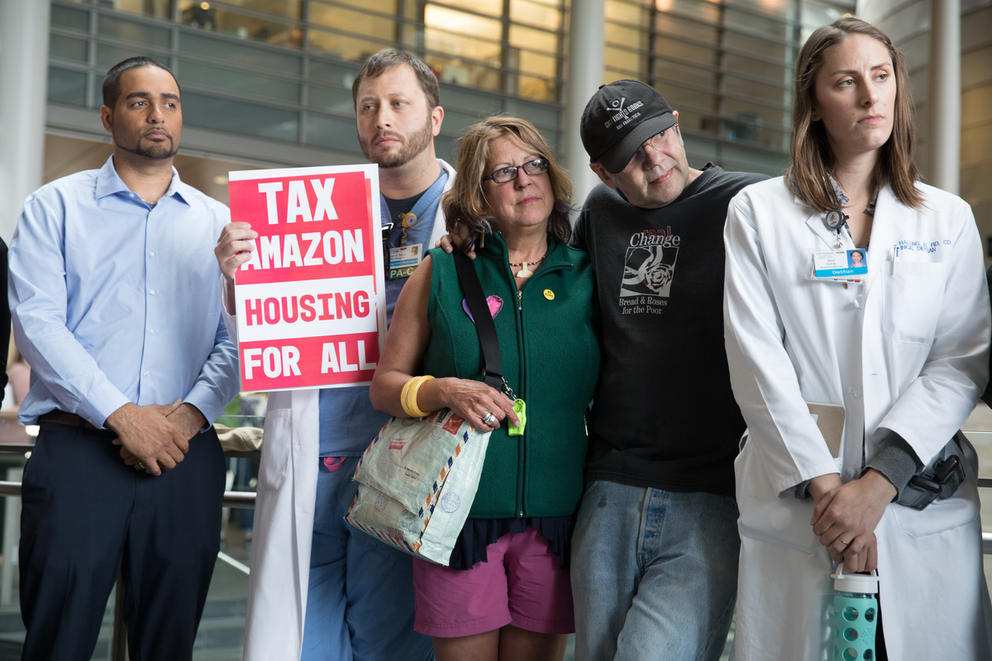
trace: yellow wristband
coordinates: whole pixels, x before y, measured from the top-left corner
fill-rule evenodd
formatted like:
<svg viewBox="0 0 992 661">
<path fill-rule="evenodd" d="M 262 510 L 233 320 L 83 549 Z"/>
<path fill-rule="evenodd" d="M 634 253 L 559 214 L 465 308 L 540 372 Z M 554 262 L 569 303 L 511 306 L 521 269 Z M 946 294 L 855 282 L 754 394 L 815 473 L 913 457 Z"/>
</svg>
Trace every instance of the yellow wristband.
<svg viewBox="0 0 992 661">
<path fill-rule="evenodd" d="M 417 401 L 420 387 L 428 381 L 435 378 L 430 375 L 417 376 L 410 379 L 405 383 L 401 392 L 401 405 L 405 413 L 411 417 L 420 418 L 429 415 L 431 411 L 425 411 L 420 409 Z"/>
</svg>

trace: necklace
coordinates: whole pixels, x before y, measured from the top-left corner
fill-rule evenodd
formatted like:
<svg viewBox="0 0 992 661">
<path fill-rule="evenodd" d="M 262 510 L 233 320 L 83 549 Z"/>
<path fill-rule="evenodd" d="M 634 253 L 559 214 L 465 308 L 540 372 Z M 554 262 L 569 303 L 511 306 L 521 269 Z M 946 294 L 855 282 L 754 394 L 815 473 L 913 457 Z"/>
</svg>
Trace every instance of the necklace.
<svg viewBox="0 0 992 661">
<path fill-rule="evenodd" d="M 544 261 L 546 253 L 536 260 L 532 261 L 516 263 L 509 263 L 509 267 L 523 267 L 518 271 L 516 272 L 515 277 L 519 278 L 526 279 L 532 276 L 534 272 L 527 267 L 537 265 Z"/>
</svg>

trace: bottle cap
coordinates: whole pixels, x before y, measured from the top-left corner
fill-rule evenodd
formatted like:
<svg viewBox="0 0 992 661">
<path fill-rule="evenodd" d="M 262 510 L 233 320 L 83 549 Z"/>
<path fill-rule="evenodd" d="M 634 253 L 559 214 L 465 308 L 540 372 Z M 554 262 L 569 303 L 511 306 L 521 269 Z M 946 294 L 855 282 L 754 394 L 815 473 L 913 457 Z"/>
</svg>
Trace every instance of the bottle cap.
<svg viewBox="0 0 992 661">
<path fill-rule="evenodd" d="M 878 577 L 875 572 L 865 573 L 858 573 L 844 574 L 842 566 L 838 566 L 836 573 L 831 575 L 834 580 L 834 587 L 835 591 L 869 594 L 877 594 L 878 590 Z"/>
</svg>

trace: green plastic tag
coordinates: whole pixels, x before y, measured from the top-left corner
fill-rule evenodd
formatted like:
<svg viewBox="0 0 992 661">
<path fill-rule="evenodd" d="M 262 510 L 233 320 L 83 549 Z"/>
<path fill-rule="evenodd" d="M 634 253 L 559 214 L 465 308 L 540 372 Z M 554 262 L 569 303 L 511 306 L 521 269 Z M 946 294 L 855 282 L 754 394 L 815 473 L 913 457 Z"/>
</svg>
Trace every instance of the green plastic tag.
<svg viewBox="0 0 992 661">
<path fill-rule="evenodd" d="M 526 405 L 523 399 L 518 398 L 514 400 L 513 409 L 519 420 L 519 425 L 510 424 L 508 428 L 508 436 L 523 436 L 526 423 Z"/>
</svg>

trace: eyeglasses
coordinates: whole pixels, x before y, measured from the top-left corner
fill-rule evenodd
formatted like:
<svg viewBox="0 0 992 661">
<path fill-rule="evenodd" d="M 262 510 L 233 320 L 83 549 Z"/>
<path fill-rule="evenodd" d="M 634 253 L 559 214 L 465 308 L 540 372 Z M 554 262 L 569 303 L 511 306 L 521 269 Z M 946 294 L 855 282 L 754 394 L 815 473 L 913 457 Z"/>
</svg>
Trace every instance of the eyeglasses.
<svg viewBox="0 0 992 661">
<path fill-rule="evenodd" d="M 539 175 L 547 173 L 550 165 L 548 160 L 542 157 L 540 157 L 517 166 L 509 166 L 498 169 L 482 179 L 484 180 L 491 180 L 495 183 L 506 183 L 515 180 L 518 175 L 518 170 L 522 169 L 527 174 L 531 176 Z"/>
<path fill-rule="evenodd" d="M 678 127 L 678 122 L 672 126 L 651 136 L 644 141 L 637 150 L 634 155 L 633 158 L 639 161 L 646 157 L 646 147 L 650 147 L 653 151 L 658 152 L 662 150 L 662 142 L 664 139 L 667 132 L 672 129 Z"/>
</svg>

